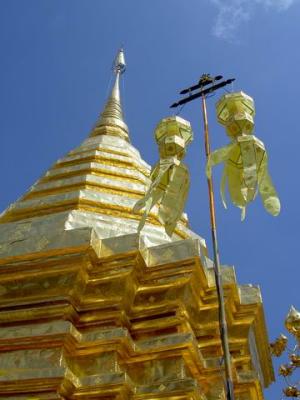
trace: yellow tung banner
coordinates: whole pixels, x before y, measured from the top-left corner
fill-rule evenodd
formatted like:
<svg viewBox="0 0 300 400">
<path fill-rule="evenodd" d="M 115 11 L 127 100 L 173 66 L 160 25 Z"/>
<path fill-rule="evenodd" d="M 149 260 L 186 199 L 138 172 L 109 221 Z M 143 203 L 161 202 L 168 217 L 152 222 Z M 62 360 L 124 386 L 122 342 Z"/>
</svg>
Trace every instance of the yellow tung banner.
<svg viewBox="0 0 300 400">
<path fill-rule="evenodd" d="M 186 200 L 189 188 L 189 172 L 187 166 L 182 162 L 187 146 L 193 139 L 193 133 L 189 122 L 177 116 L 163 119 L 158 125 L 155 131 L 155 137 L 159 147 L 160 161 L 153 167 L 150 177 L 151 183 L 143 198 L 136 203 L 133 210 L 136 213 L 143 209 L 144 211 L 138 227 L 138 233 L 142 230 L 145 224 L 147 217 L 154 205 L 158 205 L 158 219 L 165 227 L 166 232 L 170 237 L 175 229 L 176 225 L 182 214 Z"/>
<path fill-rule="evenodd" d="M 226 185 L 232 201 L 237 207 L 241 208 L 242 214 L 242 221 L 245 217 L 246 207 L 249 202 L 253 201 L 258 191 L 260 193 L 265 209 L 274 216 L 278 215 L 280 211 L 280 201 L 277 194 L 268 171 L 268 160 L 266 151 L 263 143 L 257 138 L 252 133 L 254 126 L 254 116 L 255 112 L 253 99 L 242 92 L 238 92 L 224 95 L 216 105 L 218 121 L 225 126 L 227 134 L 231 140 L 230 144 L 215 151 L 210 154 L 208 160 L 206 167 L 206 173 L 209 178 L 213 166 L 220 163 L 224 163 L 224 169 L 221 184 L 221 195 L 223 203 L 226 209 L 225 194 Z"/>
</svg>

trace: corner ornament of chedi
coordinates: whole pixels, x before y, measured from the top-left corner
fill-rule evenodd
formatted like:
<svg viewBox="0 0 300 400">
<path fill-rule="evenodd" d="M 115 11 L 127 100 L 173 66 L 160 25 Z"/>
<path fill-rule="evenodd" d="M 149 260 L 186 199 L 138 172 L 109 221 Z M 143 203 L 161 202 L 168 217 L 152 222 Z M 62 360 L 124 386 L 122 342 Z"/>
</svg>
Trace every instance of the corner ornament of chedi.
<svg viewBox="0 0 300 400">
<path fill-rule="evenodd" d="M 287 330 L 292 337 L 294 342 L 292 347 L 288 346 L 288 338 L 282 334 L 273 342 L 270 345 L 272 355 L 276 357 L 280 357 L 283 355 L 288 356 L 289 362 L 280 365 L 278 373 L 285 380 L 286 386 L 283 390 L 284 397 L 300 398 L 300 377 L 299 373 L 300 363 L 300 313 L 292 305 L 285 319 L 285 326 Z"/>
</svg>

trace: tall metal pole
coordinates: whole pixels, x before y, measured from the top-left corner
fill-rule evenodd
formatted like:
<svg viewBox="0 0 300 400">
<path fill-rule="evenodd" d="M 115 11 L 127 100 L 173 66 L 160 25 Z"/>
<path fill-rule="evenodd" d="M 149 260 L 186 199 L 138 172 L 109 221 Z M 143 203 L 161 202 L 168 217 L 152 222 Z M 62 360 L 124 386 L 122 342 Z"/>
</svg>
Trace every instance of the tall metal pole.
<svg viewBox="0 0 300 400">
<path fill-rule="evenodd" d="M 228 336 L 225 309 L 224 296 L 218 246 L 214 199 L 213 182 L 212 177 L 207 179 L 208 185 L 209 198 L 210 216 L 212 239 L 214 258 L 214 269 L 219 309 L 219 325 L 225 368 L 225 382 L 226 400 L 234 400 L 233 380 L 232 377 L 231 358 L 229 349 Z M 203 74 L 197 84 L 181 91 L 180 94 L 189 93 L 189 96 L 171 105 L 172 108 L 182 105 L 201 97 L 202 101 L 202 105 L 204 128 L 205 147 L 206 159 L 208 160 L 210 153 L 209 133 L 206 103 L 206 95 L 211 93 L 231 83 L 235 80 L 234 78 L 215 84 L 215 82 L 223 78 L 222 76 L 211 77 L 209 74 Z M 194 93 L 191 92 L 197 89 L 201 89 L 198 92 Z M 211 85 L 207 88 L 203 88 L 209 85 Z"/>
<path fill-rule="evenodd" d="M 215 211 L 214 194 L 212 177 L 207 178 L 209 197 L 210 216 L 212 240 L 214 257 L 214 269 L 219 308 L 219 321 L 221 341 L 222 345 L 225 369 L 226 385 L 225 387 L 227 400 L 234 400 L 234 395 L 232 374 L 231 365 L 231 358 L 229 349 L 227 325 L 226 319 L 223 288 L 222 281 L 220 262 L 218 246 Z M 206 159 L 208 159 L 210 152 L 209 132 L 205 94 L 202 94 L 202 105 L 204 129 L 205 147 Z"/>
</svg>

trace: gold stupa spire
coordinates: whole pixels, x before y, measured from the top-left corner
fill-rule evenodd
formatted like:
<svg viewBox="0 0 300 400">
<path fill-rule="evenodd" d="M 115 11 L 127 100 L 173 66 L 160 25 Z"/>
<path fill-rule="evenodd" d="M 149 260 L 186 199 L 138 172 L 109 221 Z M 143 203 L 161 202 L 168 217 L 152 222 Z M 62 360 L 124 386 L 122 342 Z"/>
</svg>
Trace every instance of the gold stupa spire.
<svg viewBox="0 0 300 400">
<path fill-rule="evenodd" d="M 115 59 L 113 68 L 115 76 L 115 81 L 110 95 L 107 101 L 103 111 L 100 116 L 90 136 L 94 136 L 106 134 L 122 137 L 129 140 L 128 135 L 129 130 L 124 120 L 123 110 L 122 108 L 120 92 L 120 76 L 126 71 L 126 66 L 124 54 L 124 50 L 120 49 Z"/>
</svg>

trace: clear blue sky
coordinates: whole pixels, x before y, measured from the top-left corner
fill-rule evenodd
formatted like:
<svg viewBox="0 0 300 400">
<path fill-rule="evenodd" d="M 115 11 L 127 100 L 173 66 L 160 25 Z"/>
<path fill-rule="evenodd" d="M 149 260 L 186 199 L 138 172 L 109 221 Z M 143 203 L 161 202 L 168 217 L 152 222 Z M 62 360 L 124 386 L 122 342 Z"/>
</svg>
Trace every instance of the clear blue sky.
<svg viewBox="0 0 300 400">
<path fill-rule="evenodd" d="M 282 202 L 282 211 L 279 217 L 275 218 L 266 213 L 259 198 L 249 206 L 245 222 L 241 224 L 239 210 L 231 206 L 227 211 L 222 208 L 218 192 L 220 168 L 215 171 L 217 210 L 221 259 L 224 264 L 234 264 L 239 282 L 258 284 L 262 290 L 268 327 L 271 340 L 283 330 L 283 321 L 291 303 L 299 308 L 299 237 L 300 215 L 299 155 L 300 141 L 299 127 L 300 1 L 294 0 L 113 0 L 0 0 L 0 45 L 1 49 L 0 76 L 1 187 L 0 208 L 3 209 L 26 191 L 31 184 L 61 156 L 79 144 L 88 134 L 104 104 L 111 75 L 110 69 L 113 57 L 121 44 L 125 47 L 128 67 L 123 86 L 124 106 L 133 144 L 138 148 L 146 161 L 152 164 L 157 161 L 157 150 L 153 138 L 153 128 L 161 118 L 170 114 L 169 105 L 178 98 L 178 91 L 196 81 L 202 73 L 208 72 L 236 78 L 235 89 L 244 91 L 255 98 L 256 105 L 256 135 L 266 144 L 270 159 L 270 172 Z M 200 104 L 195 102 L 184 108 L 181 115 L 191 121 L 196 137 L 189 149 L 186 160 L 191 169 L 192 181 L 187 210 L 192 228 L 206 239 L 211 251 L 206 181 L 204 175 L 204 157 Z M 229 142 L 224 132 L 215 122 L 214 104 L 218 96 L 209 100 L 209 114 L 213 149 Z M 265 392 L 267 400 L 281 399 L 281 381 Z"/>
</svg>

